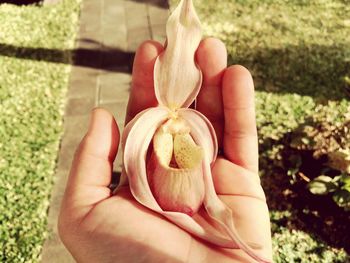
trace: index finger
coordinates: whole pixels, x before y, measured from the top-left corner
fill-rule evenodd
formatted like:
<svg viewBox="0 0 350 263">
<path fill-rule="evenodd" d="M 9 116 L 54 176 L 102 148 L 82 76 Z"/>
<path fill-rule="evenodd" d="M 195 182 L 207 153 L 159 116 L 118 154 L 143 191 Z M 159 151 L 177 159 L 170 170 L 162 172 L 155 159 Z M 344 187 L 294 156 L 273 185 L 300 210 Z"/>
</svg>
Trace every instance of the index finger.
<svg viewBox="0 0 350 263">
<path fill-rule="evenodd" d="M 203 73 L 203 83 L 197 98 L 197 104 L 196 109 L 204 114 L 211 122 L 216 132 L 219 147 L 222 147 L 223 128 L 224 124 L 222 96 L 222 77 L 227 65 L 227 52 L 224 43 L 217 39 L 213 38 L 208 38 L 201 41 L 201 42 L 196 53 L 197 62 Z"/>
<path fill-rule="evenodd" d="M 163 46 L 159 43 L 155 41 L 148 40 L 148 41 L 143 42 L 137 50 L 136 53 L 133 66 L 132 79 L 131 89 L 128 103 L 125 124 L 126 124 L 138 113 L 143 110 L 147 108 L 152 107 L 157 105 L 157 101 L 155 96 L 154 87 L 153 71 L 155 62 L 158 56 L 163 50 Z"/>
</svg>

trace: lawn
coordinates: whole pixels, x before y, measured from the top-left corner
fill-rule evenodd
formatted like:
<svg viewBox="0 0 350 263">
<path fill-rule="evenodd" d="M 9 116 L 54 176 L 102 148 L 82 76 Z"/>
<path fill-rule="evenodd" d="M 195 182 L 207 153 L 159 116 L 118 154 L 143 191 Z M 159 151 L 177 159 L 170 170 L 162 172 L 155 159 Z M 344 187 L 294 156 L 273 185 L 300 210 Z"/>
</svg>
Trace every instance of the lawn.
<svg viewBox="0 0 350 263">
<path fill-rule="evenodd" d="M 325 120 L 335 126 L 340 125 L 349 117 L 350 107 L 349 94 L 346 89 L 350 73 L 350 6 L 347 1 L 327 0 L 226 0 L 195 0 L 195 5 L 203 25 L 205 35 L 218 37 L 226 44 L 229 56 L 229 64 L 242 64 L 251 71 L 255 82 L 256 92 L 257 119 L 259 135 L 261 176 L 271 213 L 275 262 L 343 262 L 350 260 L 346 251 L 350 252 L 350 227 L 350 214 L 337 207 L 334 203 L 318 196 L 314 198 L 303 185 L 291 183 L 292 166 L 286 166 L 286 160 L 291 156 L 285 156 L 286 142 L 288 138 L 310 120 Z M 171 0 L 172 7 L 178 2 Z"/>
<path fill-rule="evenodd" d="M 81 0 L 62 0 L 59 4 L 51 6 L 18 6 L 6 4 L 0 4 L 0 182 L 0 262 L 39 262 L 43 243 L 48 234 L 46 227 L 50 193 L 52 188 L 59 142 L 63 131 L 62 122 L 70 68 L 71 57 L 77 25 Z"/>
</svg>

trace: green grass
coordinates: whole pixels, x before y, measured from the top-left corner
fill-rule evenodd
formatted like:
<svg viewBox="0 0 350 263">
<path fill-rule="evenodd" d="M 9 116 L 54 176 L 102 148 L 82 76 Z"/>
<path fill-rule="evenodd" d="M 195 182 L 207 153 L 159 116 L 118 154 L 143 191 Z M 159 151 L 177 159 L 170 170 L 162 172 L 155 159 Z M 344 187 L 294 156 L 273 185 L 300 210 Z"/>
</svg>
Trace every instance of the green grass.
<svg viewBox="0 0 350 263">
<path fill-rule="evenodd" d="M 336 248 L 319 237 L 318 231 L 308 231 L 307 227 L 298 229 L 294 222 L 303 220 L 295 218 L 294 209 L 273 192 L 282 192 L 281 186 L 274 182 L 274 175 L 281 170 L 272 159 L 280 158 L 279 152 L 285 147 L 278 141 L 299 127 L 307 117 L 325 113 L 328 119 L 335 123 L 344 121 L 344 112 L 350 112 L 350 101 L 345 89 L 346 76 L 350 76 L 350 6 L 347 1 L 335 0 L 224 0 L 194 0 L 195 5 L 203 25 L 205 35 L 216 37 L 224 41 L 228 50 L 229 64 L 242 64 L 252 72 L 257 92 L 256 93 L 257 120 L 259 135 L 262 180 L 267 194 L 273 223 L 274 258 L 276 262 L 343 262 L 350 259 L 341 247 Z M 171 0 L 172 8 L 179 1 Z"/>
<path fill-rule="evenodd" d="M 70 69 L 71 50 L 74 46 L 74 41 L 78 18 L 80 0 L 62 0 L 59 4 L 51 6 L 28 6 L 22 7 L 4 4 L 0 6 L 0 182 L 0 262 L 39 262 L 43 243 L 48 234 L 46 227 L 50 193 L 52 186 L 55 167 L 60 138 L 62 134 L 62 119 Z"/>
</svg>

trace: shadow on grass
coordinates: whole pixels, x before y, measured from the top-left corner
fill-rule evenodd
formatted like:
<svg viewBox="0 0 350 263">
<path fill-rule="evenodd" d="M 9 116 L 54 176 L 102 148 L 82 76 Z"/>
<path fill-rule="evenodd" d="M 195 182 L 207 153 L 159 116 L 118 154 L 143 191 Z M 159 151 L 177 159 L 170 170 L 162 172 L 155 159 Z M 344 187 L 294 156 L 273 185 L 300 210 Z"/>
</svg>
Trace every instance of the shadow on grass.
<svg viewBox="0 0 350 263">
<path fill-rule="evenodd" d="M 267 139 L 260 145 L 261 155 L 260 166 L 263 173 L 261 178 L 270 210 L 281 211 L 287 211 L 291 213 L 289 217 L 285 217 L 272 221 L 272 229 L 277 229 L 282 226 L 291 229 L 297 229 L 302 230 L 323 241 L 332 247 L 343 248 L 350 254 L 350 236 L 346 233 L 350 233 L 350 211 L 347 212 L 335 204 L 330 194 L 324 196 L 311 194 L 307 187 L 307 182 L 303 176 L 306 174 L 309 179 L 313 179 L 321 174 L 326 162 L 325 156 L 317 160 L 313 158 L 313 152 L 306 150 L 297 150 L 289 146 L 292 138 L 292 132 L 285 135 L 282 139 L 278 140 Z M 282 159 L 278 160 L 266 156 L 265 152 L 273 147 L 273 145 L 284 145 L 281 155 Z M 298 170 L 304 172 L 301 174 L 296 174 L 294 178 L 288 175 L 288 170 L 291 171 L 295 165 L 295 160 L 291 157 L 298 157 L 302 162 Z M 320 247 L 321 251 L 327 247 Z"/>
<path fill-rule="evenodd" d="M 255 81 L 257 90 L 278 93 L 295 93 L 310 96 L 316 99 L 318 103 L 324 103 L 330 100 L 340 100 L 345 98 L 350 99 L 349 85 L 348 87 L 343 79 L 346 75 L 350 76 L 350 54 L 349 47 L 344 45 L 332 46 L 306 45 L 308 46 L 298 45 L 300 46 L 286 46 L 280 49 L 270 49 L 242 50 L 228 59 L 233 64 L 242 64 L 251 70 Z"/>
<path fill-rule="evenodd" d="M 14 57 L 16 58 L 50 62 L 55 63 L 71 64 L 79 66 L 118 72 L 131 72 L 134 55 L 134 52 L 126 52 L 122 50 L 101 45 L 100 43 L 87 39 L 82 39 L 83 44 L 86 48 L 83 47 L 72 50 L 64 50 L 29 47 L 22 47 L 6 44 L 0 44 L 0 56 Z M 73 56 L 73 62 L 71 59 Z"/>
</svg>

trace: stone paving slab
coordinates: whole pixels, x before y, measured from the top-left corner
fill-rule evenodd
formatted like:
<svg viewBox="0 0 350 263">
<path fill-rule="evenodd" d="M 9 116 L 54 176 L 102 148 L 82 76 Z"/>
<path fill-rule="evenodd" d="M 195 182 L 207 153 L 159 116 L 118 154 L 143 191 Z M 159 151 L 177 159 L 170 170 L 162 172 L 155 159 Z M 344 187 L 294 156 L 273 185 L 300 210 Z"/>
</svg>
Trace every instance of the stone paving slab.
<svg viewBox="0 0 350 263">
<path fill-rule="evenodd" d="M 84 115 L 74 116 L 66 116 L 64 122 L 65 120 L 65 132 L 62 139 L 61 144 L 57 167 L 57 175 L 62 171 L 68 173 L 70 168 L 74 153 L 79 143 L 83 137 L 85 132 L 88 128 L 90 116 L 88 112 Z"/>
<path fill-rule="evenodd" d="M 83 0 L 75 55 L 70 80 L 64 119 L 64 134 L 62 138 L 56 173 L 54 179 L 54 187 L 52 191 L 48 219 L 49 236 L 44 245 L 42 253 L 42 263 L 69 263 L 75 261 L 60 241 L 57 230 L 57 223 L 61 201 L 63 196 L 70 167 L 76 148 L 87 131 L 91 110 L 98 106 L 109 110 L 114 116 L 121 132 L 124 124 L 125 114 L 131 82 L 131 70 L 134 53 L 139 45 L 147 39 L 153 39 L 161 42 L 165 41 L 165 25 L 168 15 L 168 4 L 166 0 Z M 113 167 L 114 183 L 122 168 L 122 156 L 120 147 Z"/>
<path fill-rule="evenodd" d="M 151 27 L 153 25 L 163 25 L 163 29 L 164 29 L 164 25 L 166 22 L 168 18 L 169 14 L 168 9 L 165 9 L 162 7 L 151 5 L 149 5 L 148 10 L 149 18 Z"/>
<path fill-rule="evenodd" d="M 68 263 L 75 262 L 71 255 L 64 246 L 59 238 L 57 226 L 58 219 L 61 202 L 64 193 L 64 189 L 66 184 L 68 175 L 68 171 L 63 170 L 56 173 L 55 180 L 55 186 L 51 194 L 50 209 L 49 208 L 48 223 L 49 235 L 45 242 L 44 247 L 42 253 L 42 262 L 52 262 L 57 263 L 61 262 Z"/>
<path fill-rule="evenodd" d="M 84 97 L 86 98 L 72 98 L 68 100 L 68 104 L 66 106 L 66 115 L 70 116 L 83 115 L 90 111 L 94 108 L 95 104 L 95 98 L 88 98 Z"/>
<path fill-rule="evenodd" d="M 74 263 L 75 261 L 71 255 L 68 251 L 63 245 L 58 235 L 56 233 L 55 235 L 51 235 L 45 242 L 45 246 L 42 253 L 42 262 L 65 263 Z"/>
<path fill-rule="evenodd" d="M 113 73 L 101 74 L 99 77 L 99 102 L 100 104 L 116 102 L 124 102 L 128 101 L 124 98 L 128 98 L 129 94 L 130 86 L 131 82 L 131 78 L 130 74 L 126 73 L 121 73 Z"/>
<path fill-rule="evenodd" d="M 52 237 L 56 236 L 58 233 L 57 225 L 59 213 L 60 204 L 63 197 L 64 192 L 61 191 L 61 189 L 57 188 L 53 190 L 52 195 L 53 197 L 51 201 L 50 208 L 48 227 L 52 230 Z M 58 172 L 56 177 L 55 180 L 55 184 L 60 185 L 66 185 L 66 184 L 68 177 L 68 172 L 64 171 L 59 171 L 61 172 Z"/>
<path fill-rule="evenodd" d="M 109 24 L 104 27 L 103 34 L 103 45 L 107 48 L 117 49 L 122 50 L 126 50 L 127 48 L 127 40 L 126 42 L 127 36 L 127 30 L 124 24 L 123 25 L 125 19 L 124 18 L 120 18 L 120 24 L 116 25 Z M 118 30 L 118 34 L 116 36 L 115 33 L 116 30 Z"/>
<path fill-rule="evenodd" d="M 166 38 L 166 34 L 164 30 L 164 25 L 162 24 L 155 24 L 157 25 L 152 25 L 151 28 L 152 39 L 161 43 L 164 44 Z"/>
<path fill-rule="evenodd" d="M 136 51 L 137 47 L 146 39 L 151 39 L 151 32 L 150 28 L 136 27 L 138 28 L 133 28 L 128 30 L 128 50 L 131 51 Z"/>
</svg>

